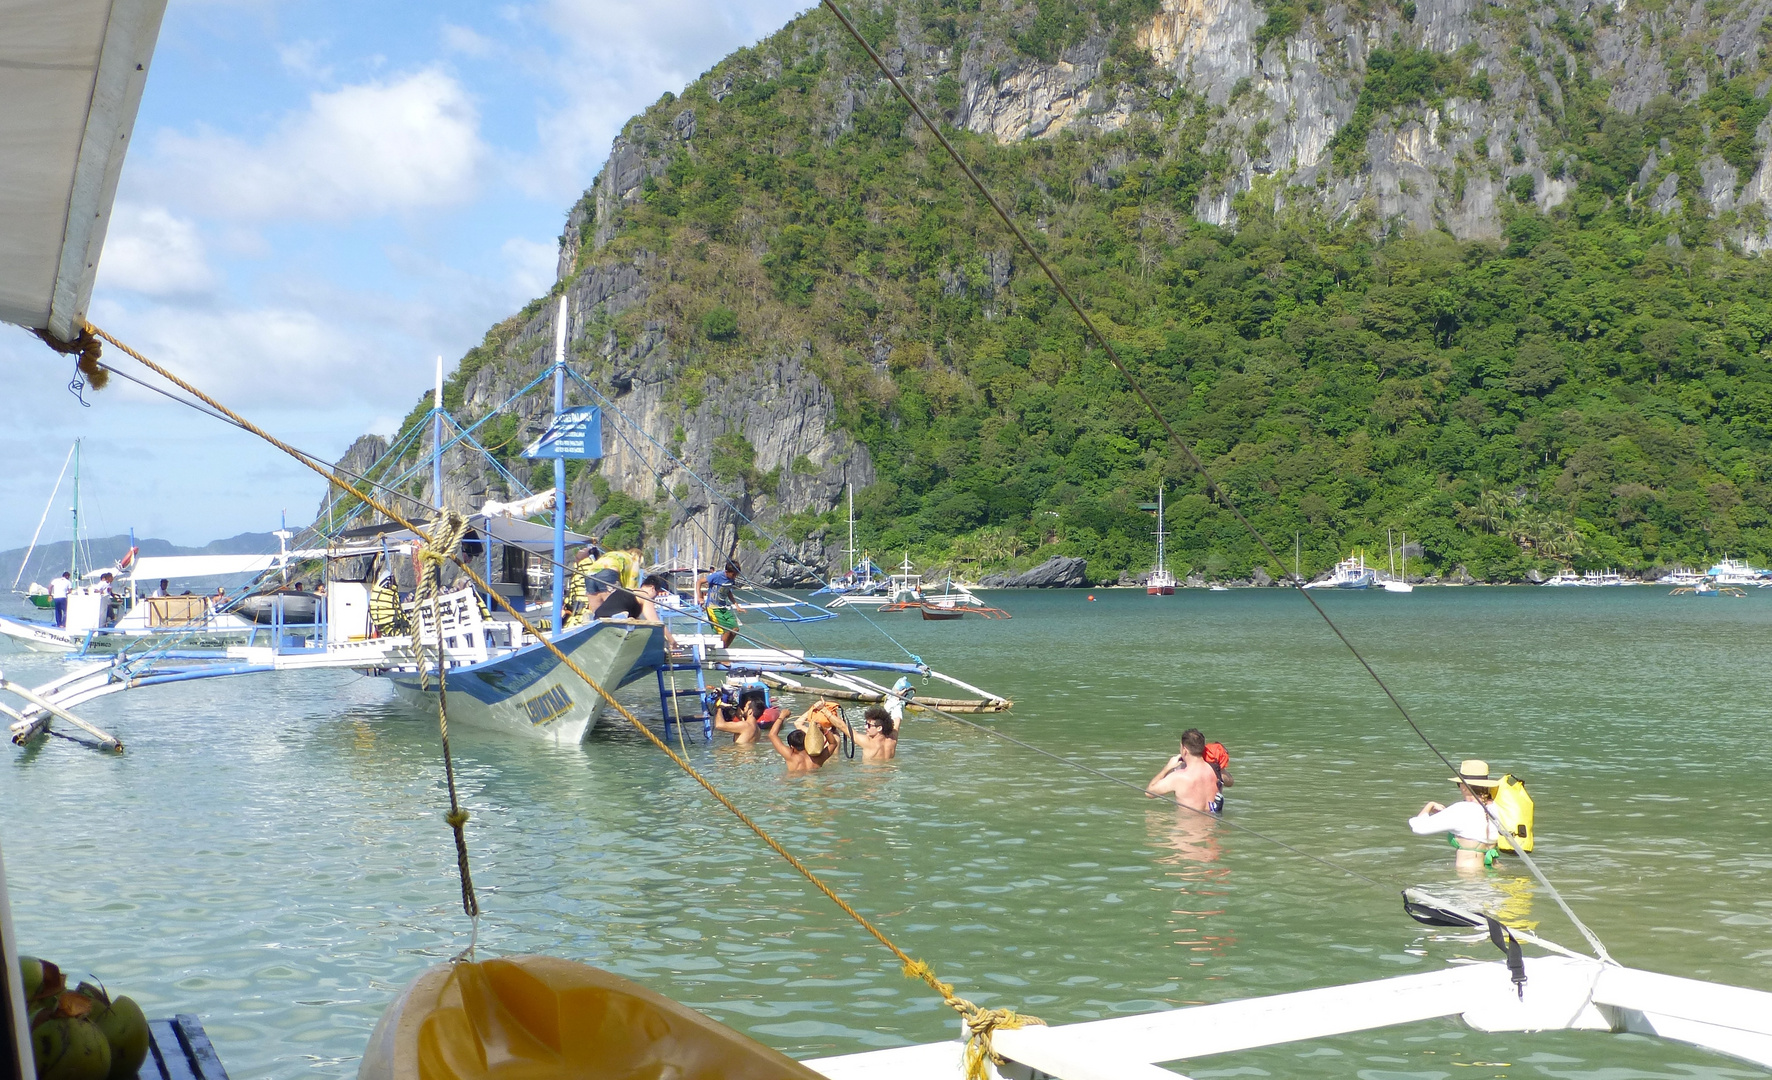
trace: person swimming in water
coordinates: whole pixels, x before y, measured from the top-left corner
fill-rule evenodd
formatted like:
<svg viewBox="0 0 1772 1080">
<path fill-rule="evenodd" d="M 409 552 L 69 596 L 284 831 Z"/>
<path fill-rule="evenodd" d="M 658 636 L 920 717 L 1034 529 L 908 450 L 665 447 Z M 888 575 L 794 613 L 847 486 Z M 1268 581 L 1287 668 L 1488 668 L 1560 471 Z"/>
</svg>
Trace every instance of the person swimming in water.
<svg viewBox="0 0 1772 1080">
<path fill-rule="evenodd" d="M 1409 819 L 1408 825 L 1416 835 L 1445 834 L 1456 849 L 1455 866 L 1462 871 L 1479 871 L 1492 863 L 1497 851 L 1498 827 L 1492 804 L 1501 780 L 1490 776 L 1489 763 L 1480 759 L 1466 759 L 1459 765 L 1459 775 L 1450 779 L 1457 784 L 1464 799 L 1449 806 L 1430 800 L 1415 817 Z"/>
</svg>

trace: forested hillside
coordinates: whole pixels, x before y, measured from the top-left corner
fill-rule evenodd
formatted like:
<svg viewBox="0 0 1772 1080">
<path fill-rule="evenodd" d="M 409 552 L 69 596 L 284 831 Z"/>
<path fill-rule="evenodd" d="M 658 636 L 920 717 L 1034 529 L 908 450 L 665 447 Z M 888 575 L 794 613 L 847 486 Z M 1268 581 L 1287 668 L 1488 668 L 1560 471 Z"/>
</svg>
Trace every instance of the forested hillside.
<svg viewBox="0 0 1772 1080">
<path fill-rule="evenodd" d="M 1771 269 L 1761 257 L 1769 80 L 1759 8 L 1515 5 L 1217 5 L 1165 39 L 1161 29 L 1200 5 L 1054 0 L 984 13 L 968 0 L 907 0 L 856 14 L 1074 289 L 1165 413 L 1289 561 L 1297 533 L 1309 574 L 1362 544 L 1382 559 L 1387 527 L 1403 528 L 1425 548 L 1417 574 L 1466 567 L 1491 581 L 1565 565 L 1640 569 L 1772 553 Z M 575 362 L 606 381 L 644 338 L 668 352 L 668 383 L 683 415 L 770 356 L 795 355 L 830 391 L 838 424 L 868 448 L 875 481 L 856 495 L 860 534 L 882 562 L 910 556 L 977 574 L 1058 554 L 1083 556 L 1097 581 L 1149 566 L 1156 490 L 1168 486 L 1172 566 L 1222 578 L 1249 574 L 1256 549 L 1166 442 L 1068 310 L 826 12 L 815 10 L 634 119 L 563 237 L 563 285 L 631 265 L 650 283 L 639 299 L 589 311 Z M 705 464 L 731 489 L 767 501 L 785 472 L 762 473 L 742 433 L 711 440 Z M 1224 86 L 1211 37 L 1243 8 L 1250 75 Z M 793 541 L 842 525 L 828 502 L 774 519 Z M 629 493 L 656 506 L 651 535 L 681 519 L 661 485 Z M 1072 97 L 1041 99 L 1041 72 L 1060 72 Z M 1328 88 L 1326 106 L 1297 91 L 1306 74 Z M 1009 99 L 1027 104 L 1019 128 L 1002 120 Z"/>
</svg>

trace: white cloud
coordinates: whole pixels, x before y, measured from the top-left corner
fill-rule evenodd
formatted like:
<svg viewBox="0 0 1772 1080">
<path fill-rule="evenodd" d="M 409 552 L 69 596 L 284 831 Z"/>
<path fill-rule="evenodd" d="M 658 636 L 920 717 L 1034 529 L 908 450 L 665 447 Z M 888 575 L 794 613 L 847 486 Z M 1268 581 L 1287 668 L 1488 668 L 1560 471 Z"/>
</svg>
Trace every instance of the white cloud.
<svg viewBox="0 0 1772 1080">
<path fill-rule="evenodd" d="M 323 81 L 331 78 L 333 70 L 331 65 L 321 63 L 320 58 L 327 46 L 327 42 L 308 39 L 277 45 L 276 49 L 280 61 L 285 69 L 295 74 Z"/>
<path fill-rule="evenodd" d="M 558 244 L 542 243 L 519 237 L 514 237 L 505 241 L 501 248 L 501 253 L 508 268 L 512 291 L 516 294 L 528 298 L 544 295 L 552 286 L 556 278 L 559 256 Z"/>
<path fill-rule="evenodd" d="M 451 23 L 444 23 L 440 34 L 445 51 L 476 58 L 483 58 L 491 55 L 499 49 L 494 41 L 470 28 Z"/>
<path fill-rule="evenodd" d="M 645 4 L 613 4 L 603 0 L 544 0 L 538 9 L 541 20 L 559 41 L 559 53 L 547 64 L 560 104 L 542 112 L 537 122 L 541 145 L 536 162 L 527 162 L 512 174 L 512 182 L 532 195 L 569 199 L 581 192 L 606 158 L 612 140 L 628 117 L 667 91 L 678 92 L 730 52 L 771 34 L 810 5 L 804 0 L 743 0 L 739 4 L 707 0 L 658 0 Z"/>
<path fill-rule="evenodd" d="M 260 222 L 294 219 L 341 220 L 464 203 L 475 195 L 487 148 L 480 138 L 478 112 L 464 88 L 450 75 L 428 69 L 394 82 L 372 82 L 311 95 L 307 110 L 289 116 L 261 142 L 254 143 L 205 129 L 193 134 L 165 132 L 155 142 L 150 185 L 162 195 L 210 216 Z"/>
<path fill-rule="evenodd" d="M 119 202 L 114 207 L 96 280 L 106 286 L 155 297 L 192 297 L 210 292 L 217 283 L 208 262 L 203 241 L 194 223 L 175 216 L 163 208 Z"/>
</svg>

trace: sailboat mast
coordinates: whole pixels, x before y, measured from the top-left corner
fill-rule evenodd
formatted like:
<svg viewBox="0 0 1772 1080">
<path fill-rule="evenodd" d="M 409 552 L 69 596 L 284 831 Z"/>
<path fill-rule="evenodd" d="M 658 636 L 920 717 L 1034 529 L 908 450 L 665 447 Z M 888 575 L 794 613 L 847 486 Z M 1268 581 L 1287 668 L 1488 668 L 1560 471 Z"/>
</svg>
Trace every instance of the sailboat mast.
<svg viewBox="0 0 1772 1080">
<path fill-rule="evenodd" d="M 80 454 L 81 440 L 77 439 L 74 445 L 73 474 L 72 532 L 70 546 L 70 579 L 77 586 L 81 580 L 81 573 L 79 564 L 80 512 Z"/>
<path fill-rule="evenodd" d="M 854 568 L 855 542 L 853 493 L 853 484 L 849 483 L 847 487 L 848 505 L 848 542 L 847 557 L 848 565 L 845 572 L 852 572 Z"/>
<path fill-rule="evenodd" d="M 1164 487 L 1160 485 L 1157 521 L 1157 570 L 1160 574 L 1165 568 L 1165 541 L 1164 498 Z"/>
<path fill-rule="evenodd" d="M 552 587 L 551 595 L 552 627 L 557 635 L 563 626 L 563 614 L 565 581 L 568 570 L 565 564 L 565 532 L 566 510 L 565 471 L 564 459 L 556 449 L 554 465 L 555 502 Z M 565 365 L 565 347 L 567 332 L 568 298 L 563 294 L 560 299 L 555 329 L 554 412 L 556 418 L 564 411 Z"/>
</svg>

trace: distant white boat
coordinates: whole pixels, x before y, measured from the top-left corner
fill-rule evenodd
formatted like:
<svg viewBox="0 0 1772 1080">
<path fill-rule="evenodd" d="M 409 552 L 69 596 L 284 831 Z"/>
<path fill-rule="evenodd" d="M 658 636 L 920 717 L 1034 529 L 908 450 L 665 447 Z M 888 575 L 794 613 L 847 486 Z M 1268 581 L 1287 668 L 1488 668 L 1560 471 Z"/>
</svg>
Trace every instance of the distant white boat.
<svg viewBox="0 0 1772 1080">
<path fill-rule="evenodd" d="M 1758 586 L 1767 578 L 1768 572 L 1762 569 L 1756 568 L 1745 562 L 1725 557 L 1706 572 L 1705 576 L 1714 585 L 1747 585 Z"/>
<path fill-rule="evenodd" d="M 1157 509 L 1157 528 L 1155 533 L 1157 540 L 1157 557 L 1156 566 L 1146 578 L 1147 595 L 1173 595 L 1176 587 L 1176 581 L 1172 573 L 1165 567 L 1165 539 L 1167 535 L 1164 524 L 1164 491 L 1160 485 Z"/>
<path fill-rule="evenodd" d="M 1358 552 L 1339 562 L 1329 576 L 1323 579 L 1305 584 L 1303 588 L 1369 589 L 1377 582 L 1377 572 L 1365 565 L 1363 552 Z"/>
<path fill-rule="evenodd" d="M 1541 583 L 1545 587 L 1580 587 L 1583 583 L 1582 578 L 1571 568 L 1564 568 L 1560 573 Z"/>
<path fill-rule="evenodd" d="M 1705 583 L 1707 579 L 1703 573 L 1682 567 L 1678 567 L 1663 576 L 1660 583 L 1680 587 L 1692 587 Z"/>
<path fill-rule="evenodd" d="M 1406 533 L 1402 534 L 1404 553 L 1404 561 L 1405 571 L 1402 577 L 1397 577 L 1395 549 L 1390 543 L 1390 530 L 1387 528 L 1387 551 L 1389 558 L 1389 574 L 1380 582 L 1384 592 L 1404 594 L 1412 593 L 1414 586 L 1407 581 Z"/>
</svg>

